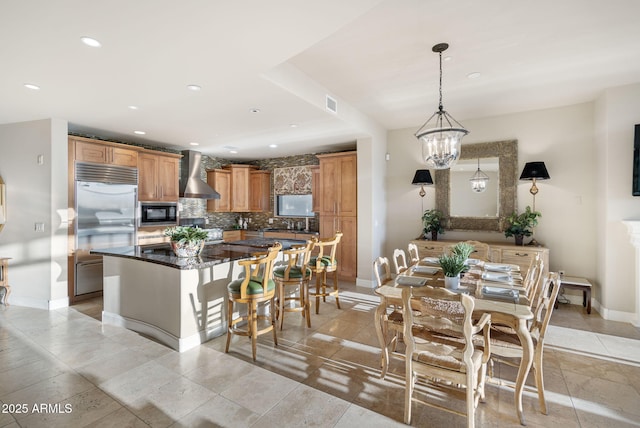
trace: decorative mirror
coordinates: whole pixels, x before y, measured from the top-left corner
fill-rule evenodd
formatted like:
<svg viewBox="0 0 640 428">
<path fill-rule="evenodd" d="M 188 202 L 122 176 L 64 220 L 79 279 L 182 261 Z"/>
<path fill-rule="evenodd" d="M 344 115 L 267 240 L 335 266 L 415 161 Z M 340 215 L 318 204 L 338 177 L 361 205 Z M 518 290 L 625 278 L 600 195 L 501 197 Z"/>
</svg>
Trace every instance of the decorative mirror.
<svg viewBox="0 0 640 428">
<path fill-rule="evenodd" d="M 517 140 L 502 141 L 463 145 L 458 168 L 435 171 L 436 197 L 436 209 L 442 211 L 446 219 L 446 229 L 463 230 L 502 231 L 504 219 L 510 215 L 516 208 L 517 158 Z M 489 175 L 490 179 L 487 191 L 479 194 L 473 192 L 468 180 L 472 177 L 477 168 L 478 158 L 483 171 Z"/>
</svg>

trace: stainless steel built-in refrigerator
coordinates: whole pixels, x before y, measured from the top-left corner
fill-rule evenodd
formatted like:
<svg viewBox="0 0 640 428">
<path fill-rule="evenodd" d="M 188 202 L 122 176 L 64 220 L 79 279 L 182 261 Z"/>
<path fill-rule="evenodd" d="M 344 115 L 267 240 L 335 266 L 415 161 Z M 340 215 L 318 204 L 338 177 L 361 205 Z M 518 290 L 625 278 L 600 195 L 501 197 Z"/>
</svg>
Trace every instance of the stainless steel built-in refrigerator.
<svg viewBox="0 0 640 428">
<path fill-rule="evenodd" d="M 137 168 L 77 162 L 75 168 L 75 207 L 76 211 L 75 232 L 75 297 L 99 291 L 103 289 L 103 271 L 102 256 L 89 255 L 90 249 L 117 247 L 135 245 L 136 241 Z"/>
</svg>

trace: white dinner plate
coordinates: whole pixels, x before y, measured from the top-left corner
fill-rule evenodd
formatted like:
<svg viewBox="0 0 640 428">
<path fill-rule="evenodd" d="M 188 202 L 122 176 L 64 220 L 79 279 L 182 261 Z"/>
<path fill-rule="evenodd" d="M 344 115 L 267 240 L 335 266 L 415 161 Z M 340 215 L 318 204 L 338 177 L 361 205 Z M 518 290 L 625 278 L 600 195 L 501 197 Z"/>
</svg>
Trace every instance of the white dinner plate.
<svg viewBox="0 0 640 428">
<path fill-rule="evenodd" d="M 414 266 L 412 269 L 414 273 L 428 274 L 432 275 L 438 272 L 440 269 L 439 267 L 425 266 Z"/>
<path fill-rule="evenodd" d="M 512 283 L 513 279 L 510 273 L 488 272 L 487 273 L 486 271 L 482 273 L 482 279 L 484 280 L 497 282 Z"/>
<path fill-rule="evenodd" d="M 396 282 L 398 285 L 417 286 L 423 286 L 426 284 L 427 280 L 426 278 L 423 278 L 408 276 L 401 275 L 396 278 Z"/>
<path fill-rule="evenodd" d="M 435 257 L 426 257 L 422 259 L 422 262 L 433 264 L 439 264 L 439 258 Z"/>
<path fill-rule="evenodd" d="M 512 267 L 511 265 L 492 263 L 485 263 L 484 265 L 484 269 L 488 271 L 501 272 L 510 272 L 512 271 Z"/>
</svg>

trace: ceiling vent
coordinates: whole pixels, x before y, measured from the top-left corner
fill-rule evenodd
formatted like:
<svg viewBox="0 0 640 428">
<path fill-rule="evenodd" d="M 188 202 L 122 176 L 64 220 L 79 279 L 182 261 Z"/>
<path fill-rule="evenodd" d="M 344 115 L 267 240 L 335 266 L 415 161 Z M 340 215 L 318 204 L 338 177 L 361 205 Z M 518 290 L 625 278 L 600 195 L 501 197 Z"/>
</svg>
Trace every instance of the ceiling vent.
<svg viewBox="0 0 640 428">
<path fill-rule="evenodd" d="M 337 100 L 328 95 L 326 95 L 326 109 L 331 112 L 335 114 L 337 114 Z"/>
</svg>

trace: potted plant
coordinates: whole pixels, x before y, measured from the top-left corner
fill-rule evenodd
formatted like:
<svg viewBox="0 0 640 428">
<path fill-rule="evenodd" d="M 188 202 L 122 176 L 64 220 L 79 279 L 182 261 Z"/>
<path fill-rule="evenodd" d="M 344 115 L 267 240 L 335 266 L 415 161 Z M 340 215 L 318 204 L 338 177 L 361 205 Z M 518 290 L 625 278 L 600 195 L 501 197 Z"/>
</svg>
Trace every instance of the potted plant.
<svg viewBox="0 0 640 428">
<path fill-rule="evenodd" d="M 426 239 L 431 232 L 431 237 L 433 241 L 437 241 L 437 237 L 438 233 L 444 233 L 444 228 L 442 224 L 444 216 L 442 212 L 435 209 L 425 210 L 422 217 L 424 235 Z"/>
<path fill-rule="evenodd" d="M 514 212 L 506 219 L 507 223 L 507 227 L 504 232 L 505 237 L 509 237 L 514 236 L 516 245 L 523 245 L 523 236 L 532 236 L 534 227 L 538 224 L 538 218 L 541 217 L 541 213 L 537 211 L 532 211 L 528 205 L 524 212 L 520 214 Z"/>
<path fill-rule="evenodd" d="M 458 255 L 464 259 L 466 261 L 473 252 L 475 250 L 474 246 L 466 242 L 460 242 L 455 245 L 450 250 L 452 254 Z"/>
<path fill-rule="evenodd" d="M 170 238 L 170 242 L 172 249 L 177 257 L 193 257 L 199 255 L 204 245 L 205 240 L 208 236 L 208 232 L 202 229 L 186 226 L 176 226 L 174 227 L 165 228 L 164 234 Z"/>
<path fill-rule="evenodd" d="M 451 253 L 453 254 L 446 254 L 439 257 L 439 263 L 445 276 L 445 287 L 449 289 L 457 289 L 460 282 L 460 273 L 465 269 L 467 256 L 466 258 L 459 254 Z"/>
</svg>

